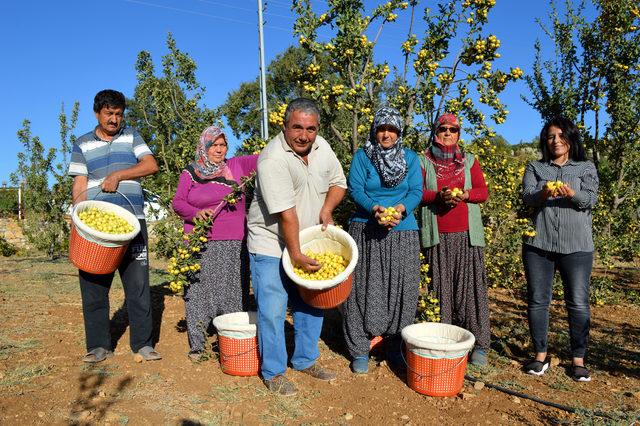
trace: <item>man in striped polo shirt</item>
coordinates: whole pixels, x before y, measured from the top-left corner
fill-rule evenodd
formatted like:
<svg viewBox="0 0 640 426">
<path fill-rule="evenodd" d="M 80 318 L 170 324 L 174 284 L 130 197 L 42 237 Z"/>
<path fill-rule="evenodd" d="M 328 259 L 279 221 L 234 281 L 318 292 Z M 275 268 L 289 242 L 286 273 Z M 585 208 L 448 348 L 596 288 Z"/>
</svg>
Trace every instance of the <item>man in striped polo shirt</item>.
<svg viewBox="0 0 640 426">
<path fill-rule="evenodd" d="M 130 326 L 130 346 L 133 352 L 140 355 L 145 360 L 161 359 L 160 354 L 153 348 L 152 335 L 152 324 L 147 247 L 148 238 L 143 209 L 143 195 L 139 178 L 157 173 L 158 166 L 149 148 L 135 129 L 124 125 L 123 119 L 126 102 L 123 93 L 112 90 L 102 90 L 95 95 L 93 107 L 98 123 L 94 130 L 78 138 L 74 144 L 68 174 L 74 177 L 72 190 L 74 203 L 88 199 L 102 200 L 122 206 L 136 215 L 140 222 L 141 231 L 130 244 L 119 267 L 119 272 L 124 290 Z M 82 360 L 86 362 L 95 363 L 113 356 L 110 330 L 109 307 L 109 292 L 114 274 L 98 275 L 79 271 L 79 275 L 86 337 L 87 354 Z"/>
</svg>

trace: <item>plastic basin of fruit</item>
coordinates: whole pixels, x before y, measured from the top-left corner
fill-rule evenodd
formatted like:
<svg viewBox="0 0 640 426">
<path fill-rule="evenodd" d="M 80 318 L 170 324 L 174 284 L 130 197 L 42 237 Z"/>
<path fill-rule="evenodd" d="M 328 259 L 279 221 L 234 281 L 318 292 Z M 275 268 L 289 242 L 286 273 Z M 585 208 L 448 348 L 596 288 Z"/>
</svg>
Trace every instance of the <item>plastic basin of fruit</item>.
<svg viewBox="0 0 640 426">
<path fill-rule="evenodd" d="M 69 247 L 69 259 L 80 270 L 93 274 L 108 274 L 114 272 L 118 267 L 130 242 L 140 231 L 140 225 L 138 220 L 131 212 L 120 206 L 107 202 L 95 200 L 88 200 L 77 203 L 74 207 L 72 214 L 72 226 Z M 121 234 L 111 234 L 99 231 L 90 227 L 79 218 L 79 213 L 90 208 L 95 208 L 105 211 L 113 212 L 125 220 L 133 227 L 133 231 Z"/>
<path fill-rule="evenodd" d="M 352 289 L 353 272 L 358 260 L 358 251 L 356 243 L 347 232 L 331 224 L 323 231 L 321 225 L 317 225 L 301 230 L 299 238 L 302 251 L 329 252 L 341 255 L 348 260 L 348 264 L 343 271 L 332 279 L 324 280 L 308 280 L 296 275 L 288 251 L 284 250 L 282 258 L 283 266 L 286 274 L 297 286 L 302 299 L 311 306 L 323 309 L 329 309 L 340 305 L 346 300 Z"/>
</svg>

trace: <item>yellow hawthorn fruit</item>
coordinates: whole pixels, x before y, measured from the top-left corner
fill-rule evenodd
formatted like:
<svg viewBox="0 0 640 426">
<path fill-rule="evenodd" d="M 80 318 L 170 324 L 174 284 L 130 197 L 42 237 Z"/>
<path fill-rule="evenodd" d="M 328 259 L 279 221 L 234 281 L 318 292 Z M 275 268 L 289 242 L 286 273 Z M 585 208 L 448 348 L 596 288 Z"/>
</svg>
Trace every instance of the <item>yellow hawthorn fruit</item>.
<svg viewBox="0 0 640 426">
<path fill-rule="evenodd" d="M 321 268 L 318 270 L 313 272 L 309 272 L 298 266 L 294 266 L 294 273 L 303 278 L 309 280 L 326 280 L 331 279 L 343 272 L 349 262 L 342 256 L 328 251 L 319 253 L 309 251 L 304 253 L 304 255 L 317 261 L 321 264 Z"/>
<path fill-rule="evenodd" d="M 458 195 L 464 194 L 462 193 L 465 192 L 455 186 L 451 191 L 451 195 L 454 197 L 456 197 Z"/>
<path fill-rule="evenodd" d="M 397 210 L 393 207 L 388 207 L 382 212 L 381 217 L 381 219 L 379 219 L 383 222 L 387 222 L 396 219 Z"/>
<path fill-rule="evenodd" d="M 133 226 L 123 218 L 112 212 L 93 207 L 91 207 L 78 213 L 79 219 L 85 224 L 91 228 L 99 231 L 111 234 L 125 234 L 133 231 Z"/>
<path fill-rule="evenodd" d="M 553 196 L 557 196 L 558 194 L 559 189 L 563 187 L 564 183 L 562 181 L 558 180 L 556 181 L 548 181 L 545 186 L 551 193 Z"/>
</svg>

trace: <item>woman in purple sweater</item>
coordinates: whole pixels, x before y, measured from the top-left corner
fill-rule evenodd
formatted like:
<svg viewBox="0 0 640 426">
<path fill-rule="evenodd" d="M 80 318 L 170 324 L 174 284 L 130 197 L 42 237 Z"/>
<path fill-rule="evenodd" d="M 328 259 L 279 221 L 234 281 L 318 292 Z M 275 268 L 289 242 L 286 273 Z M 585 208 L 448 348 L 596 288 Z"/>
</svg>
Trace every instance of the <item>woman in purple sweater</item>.
<svg viewBox="0 0 640 426">
<path fill-rule="evenodd" d="M 187 327 L 190 348 L 189 357 L 195 361 L 200 359 L 205 348 L 206 334 L 216 316 L 245 309 L 249 293 L 249 266 L 245 240 L 246 220 L 245 197 L 240 197 L 235 204 L 225 203 L 217 214 L 214 210 L 232 190 L 232 184 L 240 184 L 241 177 L 250 175 L 256 170 L 258 155 L 236 157 L 226 160 L 228 148 L 226 137 L 220 127 L 212 126 L 204 130 L 200 138 L 194 161 L 182 172 L 173 202 L 173 208 L 184 221 L 184 232 L 189 233 L 193 228 L 195 218 L 205 219 L 215 213 L 207 242 L 201 254 L 201 269 L 196 278 L 196 282 L 185 288 L 184 298 L 185 302 Z"/>
</svg>

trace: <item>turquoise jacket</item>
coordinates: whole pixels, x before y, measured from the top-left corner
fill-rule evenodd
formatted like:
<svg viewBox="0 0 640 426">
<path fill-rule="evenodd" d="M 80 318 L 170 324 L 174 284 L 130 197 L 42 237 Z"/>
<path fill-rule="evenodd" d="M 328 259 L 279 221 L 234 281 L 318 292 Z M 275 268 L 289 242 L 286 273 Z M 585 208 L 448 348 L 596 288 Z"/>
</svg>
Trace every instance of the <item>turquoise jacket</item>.
<svg viewBox="0 0 640 426">
<path fill-rule="evenodd" d="M 408 148 L 404 148 L 405 157 L 408 169 L 407 174 L 403 180 L 395 187 L 384 187 L 375 167 L 362 148 L 354 154 L 349 173 L 348 182 L 349 192 L 357 207 L 356 211 L 350 221 L 377 223 L 372 214 L 372 209 L 375 204 L 385 207 L 395 206 L 402 203 L 406 210 L 400 223 L 390 231 L 419 230 L 414 213 L 422 198 L 422 174 L 417 154 Z"/>
</svg>

